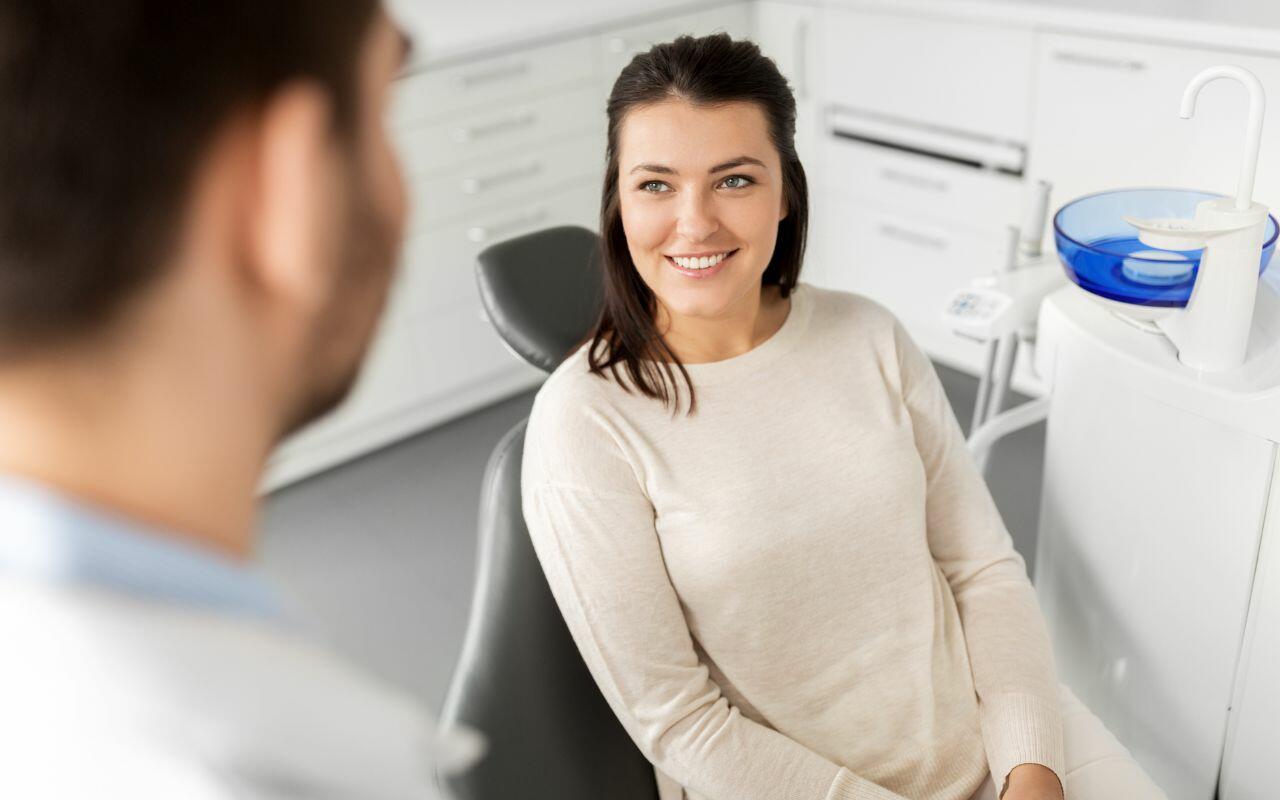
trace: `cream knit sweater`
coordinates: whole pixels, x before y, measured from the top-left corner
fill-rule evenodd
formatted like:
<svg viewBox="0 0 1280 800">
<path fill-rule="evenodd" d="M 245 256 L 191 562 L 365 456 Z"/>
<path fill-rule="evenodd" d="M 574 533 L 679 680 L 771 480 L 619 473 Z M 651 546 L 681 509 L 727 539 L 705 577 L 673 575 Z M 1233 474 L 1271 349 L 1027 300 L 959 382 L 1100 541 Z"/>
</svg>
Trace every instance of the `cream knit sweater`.
<svg viewBox="0 0 1280 800">
<path fill-rule="evenodd" d="M 590 670 L 626 729 L 657 769 L 664 799 L 679 796 L 678 783 L 692 800 L 965 800 L 991 771 L 999 787 L 1010 768 L 1029 761 L 1063 772 L 1059 695 L 1045 628 L 1025 569 L 964 441 L 932 365 L 888 310 L 865 297 L 800 284 L 784 325 L 768 340 L 740 357 L 688 366 L 700 404 L 692 418 L 587 372 L 585 347 L 565 361 L 539 391 L 528 427 L 523 465 L 523 509 L 550 587 Z"/>
</svg>

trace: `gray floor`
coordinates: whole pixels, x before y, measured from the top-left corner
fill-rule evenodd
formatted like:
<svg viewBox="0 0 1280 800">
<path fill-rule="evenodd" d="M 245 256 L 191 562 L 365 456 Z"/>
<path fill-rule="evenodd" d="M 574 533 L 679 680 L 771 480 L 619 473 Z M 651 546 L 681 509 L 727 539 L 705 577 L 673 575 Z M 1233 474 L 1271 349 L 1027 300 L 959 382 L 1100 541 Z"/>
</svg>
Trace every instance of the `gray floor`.
<svg viewBox="0 0 1280 800">
<path fill-rule="evenodd" d="M 472 587 L 480 482 L 490 450 L 507 430 L 527 414 L 534 394 L 526 393 L 272 494 L 266 505 L 262 551 L 264 567 L 329 641 L 365 666 L 413 692 L 433 710 L 440 707 L 462 640 Z M 1039 503 L 1044 424 L 1014 434 L 995 448 L 989 485 L 1018 548 L 1031 564 Z M 966 428 L 976 396 L 977 379 L 941 366 L 938 370 L 958 417 Z"/>
</svg>

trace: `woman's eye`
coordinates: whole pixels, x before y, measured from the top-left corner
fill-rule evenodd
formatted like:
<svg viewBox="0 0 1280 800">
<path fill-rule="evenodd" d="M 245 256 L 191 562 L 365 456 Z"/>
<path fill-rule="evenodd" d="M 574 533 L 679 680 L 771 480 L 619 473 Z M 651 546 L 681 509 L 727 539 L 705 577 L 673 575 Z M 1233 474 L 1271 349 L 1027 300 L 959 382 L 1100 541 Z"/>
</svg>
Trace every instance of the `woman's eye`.
<svg viewBox="0 0 1280 800">
<path fill-rule="evenodd" d="M 733 189 L 742 188 L 750 185 L 755 182 L 747 176 L 738 175 L 734 175 L 726 178 L 722 183 L 727 188 Z M 735 181 L 738 183 L 730 183 Z"/>
<path fill-rule="evenodd" d="M 649 181 L 641 184 L 640 189 L 643 191 L 653 193 L 660 193 L 668 190 L 665 183 L 660 181 Z"/>
</svg>

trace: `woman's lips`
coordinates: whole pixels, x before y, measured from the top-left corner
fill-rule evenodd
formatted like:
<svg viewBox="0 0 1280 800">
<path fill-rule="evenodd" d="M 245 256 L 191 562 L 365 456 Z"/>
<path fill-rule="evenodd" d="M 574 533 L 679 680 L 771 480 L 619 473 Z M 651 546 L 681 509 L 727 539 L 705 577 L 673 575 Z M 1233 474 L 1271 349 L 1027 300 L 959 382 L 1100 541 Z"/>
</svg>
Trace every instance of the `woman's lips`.
<svg viewBox="0 0 1280 800">
<path fill-rule="evenodd" d="M 671 267 L 683 275 L 696 279 L 705 279 L 713 276 L 723 269 L 724 265 L 738 252 L 737 248 L 728 253 L 718 264 L 702 269 L 690 269 L 679 266 L 670 256 L 664 256 L 664 258 Z"/>
</svg>

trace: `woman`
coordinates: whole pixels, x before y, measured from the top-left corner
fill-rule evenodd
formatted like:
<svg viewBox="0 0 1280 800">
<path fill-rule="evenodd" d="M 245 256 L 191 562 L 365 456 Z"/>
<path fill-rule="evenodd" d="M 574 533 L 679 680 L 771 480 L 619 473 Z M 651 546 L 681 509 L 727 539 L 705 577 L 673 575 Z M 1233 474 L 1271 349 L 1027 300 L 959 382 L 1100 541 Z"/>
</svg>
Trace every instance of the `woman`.
<svg viewBox="0 0 1280 800">
<path fill-rule="evenodd" d="M 565 619 L 592 673 L 626 729 L 656 767 L 662 799 L 717 800 L 967 798 L 1042 800 L 1067 798 L 1158 797 L 1158 793 L 1119 745 L 1056 682 L 1046 633 L 1025 570 L 963 440 L 931 364 L 887 310 L 866 298 L 799 283 L 808 215 L 806 181 L 793 144 L 795 103 L 786 82 L 755 45 L 720 35 L 656 46 L 623 69 L 608 104 L 608 163 L 603 195 L 604 309 L 593 335 L 560 366 L 538 394 L 528 428 L 523 469 L 524 511 L 535 547 Z M 1107 759 L 1073 774 L 1070 758 L 1097 759 Z"/>
</svg>

